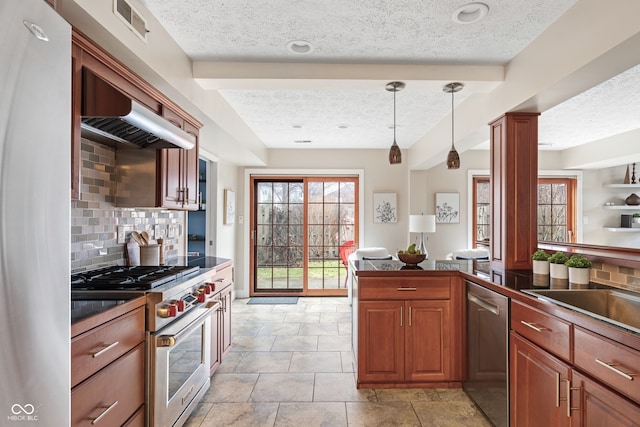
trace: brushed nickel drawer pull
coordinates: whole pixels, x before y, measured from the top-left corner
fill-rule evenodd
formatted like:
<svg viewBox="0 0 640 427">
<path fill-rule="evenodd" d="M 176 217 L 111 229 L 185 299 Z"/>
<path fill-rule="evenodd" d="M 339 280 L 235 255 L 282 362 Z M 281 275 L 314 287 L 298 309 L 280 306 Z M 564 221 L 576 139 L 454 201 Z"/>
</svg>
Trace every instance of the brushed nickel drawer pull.
<svg viewBox="0 0 640 427">
<path fill-rule="evenodd" d="M 413 307 L 409 306 L 409 311 L 408 315 L 409 319 L 409 327 L 413 326 L 412 325 L 412 308 Z"/>
<path fill-rule="evenodd" d="M 397 290 L 400 291 L 415 291 L 418 289 L 414 287 L 398 287 Z"/>
<path fill-rule="evenodd" d="M 91 424 L 94 425 L 96 424 L 114 408 L 118 403 L 118 401 L 115 401 L 114 403 L 107 407 L 101 407 L 105 410 L 97 416 L 98 417 L 92 419 Z"/>
<path fill-rule="evenodd" d="M 560 398 L 560 383 L 561 379 L 560 374 L 561 373 L 555 372 L 555 379 L 556 385 L 555 389 L 556 393 L 556 407 L 559 408 L 561 399 Z"/>
<path fill-rule="evenodd" d="M 109 350 L 115 347 L 119 344 L 119 341 L 116 341 L 111 344 L 92 354 L 92 358 L 96 358 L 100 356 Z"/>
<path fill-rule="evenodd" d="M 628 374 L 615 367 L 620 365 L 617 364 L 604 362 L 596 358 L 595 361 L 599 364 L 611 370 L 617 374 L 621 376 L 630 381 L 633 381 L 633 377 L 638 375 L 634 373 Z"/>
<path fill-rule="evenodd" d="M 547 328 L 535 326 L 535 323 L 526 322 L 522 320 L 521 319 L 521 324 L 522 324 L 538 332 L 542 332 L 542 331 L 547 329 Z"/>
<path fill-rule="evenodd" d="M 403 308 L 401 305 L 400 310 L 400 327 L 403 327 Z"/>
</svg>

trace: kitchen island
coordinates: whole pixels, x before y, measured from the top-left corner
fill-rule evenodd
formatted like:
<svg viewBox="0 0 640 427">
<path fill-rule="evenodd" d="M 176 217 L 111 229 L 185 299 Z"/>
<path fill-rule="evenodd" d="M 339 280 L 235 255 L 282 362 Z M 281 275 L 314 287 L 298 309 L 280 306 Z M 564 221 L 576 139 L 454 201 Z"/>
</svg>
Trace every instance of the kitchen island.
<svg viewBox="0 0 640 427">
<path fill-rule="evenodd" d="M 468 374 L 465 280 L 509 298 L 508 347 L 508 419 L 510 425 L 598 425 L 635 425 L 640 416 L 640 385 L 637 380 L 637 368 L 640 364 L 640 335 L 634 330 L 530 294 L 524 291 L 550 287 L 528 270 L 499 271 L 491 270 L 488 262 L 464 261 L 425 261 L 416 268 L 408 268 L 398 260 L 380 261 L 352 261 L 353 287 L 353 341 L 354 365 L 358 388 L 447 387 L 461 387 Z"/>
</svg>

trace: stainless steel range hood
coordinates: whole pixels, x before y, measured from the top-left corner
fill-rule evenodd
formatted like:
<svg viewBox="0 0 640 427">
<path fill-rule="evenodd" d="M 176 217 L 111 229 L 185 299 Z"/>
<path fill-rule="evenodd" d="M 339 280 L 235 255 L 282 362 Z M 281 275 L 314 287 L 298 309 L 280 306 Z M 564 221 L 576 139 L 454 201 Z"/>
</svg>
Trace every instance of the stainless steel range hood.
<svg viewBox="0 0 640 427">
<path fill-rule="evenodd" d="M 83 94 L 81 126 L 83 137 L 91 140 L 118 148 L 133 147 L 149 149 L 174 148 L 192 149 L 195 145 L 196 139 L 194 135 L 188 133 L 134 100 L 125 95 L 90 71 L 86 69 L 83 72 Z"/>
</svg>

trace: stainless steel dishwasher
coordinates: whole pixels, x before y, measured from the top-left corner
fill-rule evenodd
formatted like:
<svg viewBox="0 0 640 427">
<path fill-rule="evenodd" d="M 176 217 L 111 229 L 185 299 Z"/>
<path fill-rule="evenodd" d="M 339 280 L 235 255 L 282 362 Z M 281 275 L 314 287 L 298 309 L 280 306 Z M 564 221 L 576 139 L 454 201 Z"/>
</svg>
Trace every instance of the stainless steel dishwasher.
<svg viewBox="0 0 640 427">
<path fill-rule="evenodd" d="M 508 385 L 509 375 L 508 367 L 509 357 L 508 351 L 509 317 L 509 299 L 503 295 L 466 280 L 467 309 L 467 377 L 463 384 L 464 390 L 480 408 L 496 427 L 509 426 L 509 389 Z"/>
</svg>

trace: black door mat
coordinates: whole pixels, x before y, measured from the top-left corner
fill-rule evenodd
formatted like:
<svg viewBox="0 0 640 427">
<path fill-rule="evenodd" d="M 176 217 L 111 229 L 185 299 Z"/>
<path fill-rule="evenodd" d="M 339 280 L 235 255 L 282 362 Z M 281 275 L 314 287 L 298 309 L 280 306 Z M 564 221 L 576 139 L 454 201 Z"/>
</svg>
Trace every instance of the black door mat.
<svg viewBox="0 0 640 427">
<path fill-rule="evenodd" d="M 298 297 L 251 297 L 247 303 L 248 304 L 297 304 L 298 300 Z"/>
</svg>

